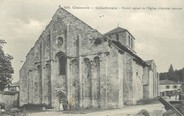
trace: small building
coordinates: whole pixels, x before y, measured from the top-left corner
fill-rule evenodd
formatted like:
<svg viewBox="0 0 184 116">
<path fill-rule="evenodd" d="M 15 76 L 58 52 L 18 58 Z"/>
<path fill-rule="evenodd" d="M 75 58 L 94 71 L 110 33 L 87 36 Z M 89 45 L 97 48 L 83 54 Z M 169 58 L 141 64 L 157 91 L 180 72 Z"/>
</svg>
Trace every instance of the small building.
<svg viewBox="0 0 184 116">
<path fill-rule="evenodd" d="M 19 82 L 17 82 L 6 86 L 5 87 L 4 91 L 1 91 L 0 94 L 0 103 L 1 109 L 5 109 L 8 110 L 14 107 L 18 107 L 19 105 Z"/>
<path fill-rule="evenodd" d="M 12 91 L 17 92 L 19 91 L 19 82 L 15 82 L 17 83 L 14 83 L 10 85 L 5 86 L 4 92 L 11 92 L 9 91 L 14 92 Z"/>
<path fill-rule="evenodd" d="M 181 83 L 169 80 L 160 80 L 159 90 L 160 94 L 160 96 L 163 96 L 161 97 L 172 95 L 170 96 L 174 95 L 176 95 L 174 94 L 181 91 Z"/>
</svg>

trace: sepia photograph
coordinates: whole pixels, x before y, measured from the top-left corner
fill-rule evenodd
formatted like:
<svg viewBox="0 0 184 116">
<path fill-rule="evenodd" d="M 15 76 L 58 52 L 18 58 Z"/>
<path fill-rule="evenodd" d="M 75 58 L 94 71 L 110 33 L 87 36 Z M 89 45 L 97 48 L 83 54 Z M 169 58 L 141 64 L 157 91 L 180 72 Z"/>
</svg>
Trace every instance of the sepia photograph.
<svg viewBox="0 0 184 116">
<path fill-rule="evenodd" d="M 22 0 L 0 0 L 0 116 L 92 116 L 184 116 L 184 17 L 184 0 L 157 0 L 153 1 L 149 0 L 54 0 L 32 0 L 28 1 Z"/>
</svg>

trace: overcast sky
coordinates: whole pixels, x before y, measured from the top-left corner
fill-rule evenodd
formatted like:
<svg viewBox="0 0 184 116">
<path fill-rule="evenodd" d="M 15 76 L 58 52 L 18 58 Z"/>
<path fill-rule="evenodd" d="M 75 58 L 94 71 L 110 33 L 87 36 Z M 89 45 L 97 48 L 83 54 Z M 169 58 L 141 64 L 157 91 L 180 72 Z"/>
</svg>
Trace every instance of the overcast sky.
<svg viewBox="0 0 184 116">
<path fill-rule="evenodd" d="M 81 10 L 83 9 L 66 9 L 70 12 L 103 34 L 110 30 L 115 28 L 119 25 L 120 27 L 128 29 L 131 34 L 136 38 L 135 45 L 137 54 L 144 60 L 154 59 L 156 63 L 158 72 L 166 72 L 171 64 L 173 64 L 174 69 L 180 69 L 184 67 L 184 0 L 117 0 L 28 0 L 0 0 L 0 39 L 4 39 L 8 43 L 4 47 L 5 52 L 11 54 L 15 59 L 12 61 L 15 72 L 14 77 L 14 81 L 17 81 L 19 77 L 19 71 L 23 63 L 20 61 L 25 61 L 25 57 L 40 35 L 47 25 L 58 8 L 59 5 L 64 6 L 86 6 L 93 7 L 93 9 Z M 182 10 L 135 10 L 129 9 L 125 10 L 120 8 L 122 7 L 137 7 L 141 8 L 152 7 L 156 8 L 160 7 L 165 8 L 182 8 Z M 110 10 L 94 9 L 98 6 L 115 7 L 119 8 L 118 10 Z"/>
</svg>

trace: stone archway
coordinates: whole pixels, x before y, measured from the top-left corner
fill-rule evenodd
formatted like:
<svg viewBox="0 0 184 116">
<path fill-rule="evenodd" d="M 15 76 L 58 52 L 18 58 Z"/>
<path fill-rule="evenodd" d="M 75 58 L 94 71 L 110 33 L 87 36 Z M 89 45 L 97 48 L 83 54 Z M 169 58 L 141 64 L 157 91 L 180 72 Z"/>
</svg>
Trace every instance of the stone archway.
<svg viewBox="0 0 184 116">
<path fill-rule="evenodd" d="M 66 94 L 62 91 L 58 91 L 56 94 L 56 101 L 57 99 L 56 103 L 57 105 L 56 109 L 59 111 L 66 111 L 68 108 L 68 102 Z"/>
</svg>

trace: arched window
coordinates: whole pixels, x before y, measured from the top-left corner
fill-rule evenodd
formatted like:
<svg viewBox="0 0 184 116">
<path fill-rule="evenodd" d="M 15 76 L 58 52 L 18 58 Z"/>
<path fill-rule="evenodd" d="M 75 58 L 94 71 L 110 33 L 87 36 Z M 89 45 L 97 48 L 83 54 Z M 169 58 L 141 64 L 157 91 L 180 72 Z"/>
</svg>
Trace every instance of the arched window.
<svg viewBox="0 0 184 116">
<path fill-rule="evenodd" d="M 131 37 L 131 48 L 133 48 L 133 39 Z"/>
<path fill-rule="evenodd" d="M 55 57 L 58 63 L 58 71 L 59 75 L 66 75 L 66 56 L 63 52 L 59 52 L 55 55 L 57 56 Z"/>
<path fill-rule="evenodd" d="M 97 55 L 95 58 L 94 56 L 94 62 L 95 60 L 97 71 L 99 77 L 100 69 L 100 59 Z"/>
<path fill-rule="evenodd" d="M 66 58 L 64 54 L 59 54 L 58 56 L 58 60 L 59 64 L 58 62 L 59 66 L 59 75 L 66 75 Z"/>
<path fill-rule="evenodd" d="M 77 71 L 78 67 L 78 61 L 75 59 L 71 61 L 71 70 L 74 75 L 78 74 L 78 69 Z"/>
<path fill-rule="evenodd" d="M 116 34 L 116 40 L 119 41 L 119 34 Z"/>
<path fill-rule="evenodd" d="M 95 59 L 94 60 L 95 62 L 99 62 L 100 58 L 97 56 L 93 58 Z"/>
<path fill-rule="evenodd" d="M 41 87 L 42 83 L 42 69 L 40 65 L 38 65 L 37 68 L 38 79 L 38 83 Z"/>
<path fill-rule="evenodd" d="M 99 100 L 100 100 L 100 93 L 101 95 L 100 90 L 100 80 L 101 82 L 100 77 L 100 59 L 97 55 L 95 58 L 94 56 L 94 59 L 96 66 L 97 79 L 97 83 L 96 87 L 97 87 L 96 99 Z M 98 101 L 98 107 L 100 107 L 100 103 L 99 105 L 100 101 Z"/>
<path fill-rule="evenodd" d="M 128 39 L 128 46 L 131 47 L 131 38 L 129 34 Z"/>
</svg>

